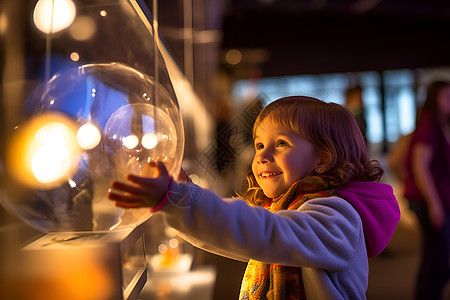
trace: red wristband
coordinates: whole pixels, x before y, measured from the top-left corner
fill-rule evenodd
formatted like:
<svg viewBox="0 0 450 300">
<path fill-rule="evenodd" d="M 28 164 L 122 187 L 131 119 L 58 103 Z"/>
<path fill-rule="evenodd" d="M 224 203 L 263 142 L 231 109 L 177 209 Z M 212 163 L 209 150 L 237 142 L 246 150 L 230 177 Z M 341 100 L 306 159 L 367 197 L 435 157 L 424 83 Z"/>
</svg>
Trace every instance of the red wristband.
<svg viewBox="0 0 450 300">
<path fill-rule="evenodd" d="M 149 212 L 154 213 L 160 210 L 166 205 L 169 200 L 169 196 L 170 190 L 172 186 L 173 181 L 173 177 L 171 176 L 170 175 L 170 180 L 169 182 L 167 191 L 163 199 L 154 207 L 149 210 L 151 211 Z"/>
</svg>

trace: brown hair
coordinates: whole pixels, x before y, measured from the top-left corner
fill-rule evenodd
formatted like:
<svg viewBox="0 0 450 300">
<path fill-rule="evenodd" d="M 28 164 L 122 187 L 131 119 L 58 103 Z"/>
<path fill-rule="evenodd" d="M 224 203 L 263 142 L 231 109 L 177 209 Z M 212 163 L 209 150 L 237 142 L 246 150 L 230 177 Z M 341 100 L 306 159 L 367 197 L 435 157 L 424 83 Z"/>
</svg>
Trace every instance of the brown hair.
<svg viewBox="0 0 450 300">
<path fill-rule="evenodd" d="M 423 106 L 420 111 L 420 114 L 418 118 L 418 122 L 420 123 L 422 115 L 428 114 L 431 119 L 431 121 L 435 123 L 438 122 L 439 111 L 438 104 L 439 95 L 442 90 L 450 86 L 450 81 L 433 81 L 429 86 L 427 90 L 427 96 Z M 450 119 L 445 121 L 450 122 Z"/>
<path fill-rule="evenodd" d="M 336 103 L 327 103 L 312 97 L 300 96 L 292 96 L 279 99 L 267 105 L 258 116 L 253 126 L 253 135 L 262 121 L 268 118 L 276 124 L 291 128 L 303 138 L 315 145 L 318 150 L 330 154 L 331 158 L 330 166 L 325 173 L 318 174 L 314 172 L 310 175 L 328 176 L 343 186 L 353 181 L 379 181 L 384 172 L 377 160 L 369 161 L 366 145 L 362 134 L 354 117 L 348 109 Z M 265 197 L 251 170 L 247 175 L 247 183 L 246 192 L 240 196 L 253 205 L 257 205 Z"/>
</svg>

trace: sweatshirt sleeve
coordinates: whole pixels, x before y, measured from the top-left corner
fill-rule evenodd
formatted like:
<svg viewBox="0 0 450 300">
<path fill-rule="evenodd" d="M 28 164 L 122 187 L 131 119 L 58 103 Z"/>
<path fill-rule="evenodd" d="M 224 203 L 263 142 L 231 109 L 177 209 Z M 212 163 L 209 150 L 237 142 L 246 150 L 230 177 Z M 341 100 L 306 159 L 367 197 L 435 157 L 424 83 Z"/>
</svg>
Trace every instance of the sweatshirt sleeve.
<svg viewBox="0 0 450 300">
<path fill-rule="evenodd" d="M 310 200 L 295 211 L 286 210 L 274 213 L 260 207 L 251 207 L 242 200 L 236 199 L 223 199 L 210 191 L 191 184 L 179 183 L 174 183 L 170 195 L 170 200 L 166 207 L 159 212 L 164 215 L 167 224 L 180 232 L 180 236 L 200 248 L 227 257 L 243 261 L 252 259 L 267 263 L 303 267 L 323 268 L 330 270 L 338 270 L 347 264 L 348 260 L 353 256 L 358 244 L 364 242 L 361 220 L 354 208 L 344 199 L 337 197 L 321 198 Z"/>
</svg>

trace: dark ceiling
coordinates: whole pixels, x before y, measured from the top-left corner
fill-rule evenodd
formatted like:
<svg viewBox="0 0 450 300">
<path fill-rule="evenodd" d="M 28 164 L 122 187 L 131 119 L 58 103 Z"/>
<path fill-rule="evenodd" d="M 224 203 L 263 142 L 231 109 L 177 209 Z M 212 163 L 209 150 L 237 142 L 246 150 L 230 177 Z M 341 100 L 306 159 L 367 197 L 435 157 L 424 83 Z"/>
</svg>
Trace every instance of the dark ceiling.
<svg viewBox="0 0 450 300">
<path fill-rule="evenodd" d="M 221 47 L 225 50 L 235 48 L 244 50 L 243 64 L 248 60 L 255 60 L 254 55 L 263 53 L 259 70 L 262 76 L 276 76 L 283 75 L 365 71 L 371 70 L 378 71 L 389 69 L 446 66 L 450 65 L 450 2 L 435 0 L 321 0 L 298 1 L 291 0 L 231 0 L 223 16 L 223 38 Z"/>
</svg>

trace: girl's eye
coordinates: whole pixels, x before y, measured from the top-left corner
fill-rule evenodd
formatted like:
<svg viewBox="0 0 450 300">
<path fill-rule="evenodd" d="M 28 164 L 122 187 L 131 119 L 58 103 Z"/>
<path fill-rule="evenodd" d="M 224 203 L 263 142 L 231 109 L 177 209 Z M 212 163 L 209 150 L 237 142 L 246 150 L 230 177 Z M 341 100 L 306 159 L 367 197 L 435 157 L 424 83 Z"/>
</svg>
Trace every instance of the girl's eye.
<svg viewBox="0 0 450 300">
<path fill-rule="evenodd" d="M 260 143 L 256 143 L 258 144 L 255 144 L 255 149 L 258 150 L 262 150 L 264 147 L 264 145 Z"/>
<path fill-rule="evenodd" d="M 277 147 L 282 147 L 287 146 L 287 143 L 285 141 L 281 140 L 277 142 Z"/>
</svg>

